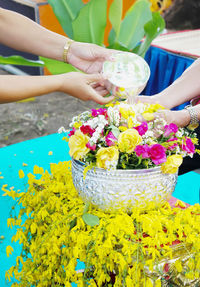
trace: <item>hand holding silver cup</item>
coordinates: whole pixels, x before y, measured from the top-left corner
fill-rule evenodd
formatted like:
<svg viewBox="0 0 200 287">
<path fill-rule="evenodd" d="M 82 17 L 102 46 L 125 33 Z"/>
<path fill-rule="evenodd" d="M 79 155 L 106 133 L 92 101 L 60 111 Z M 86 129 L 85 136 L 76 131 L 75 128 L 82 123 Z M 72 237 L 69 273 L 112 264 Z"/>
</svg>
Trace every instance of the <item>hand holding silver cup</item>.
<svg viewBox="0 0 200 287">
<path fill-rule="evenodd" d="M 107 80 L 107 86 L 110 91 L 116 98 L 121 99 L 127 99 L 128 104 L 133 104 L 136 96 L 140 94 L 145 87 L 150 76 L 150 69 L 146 61 L 141 57 L 133 53 L 125 52 L 120 52 L 113 55 L 112 61 L 108 61 L 104 62 L 103 67 L 103 72 L 102 70 L 104 76 Z"/>
</svg>

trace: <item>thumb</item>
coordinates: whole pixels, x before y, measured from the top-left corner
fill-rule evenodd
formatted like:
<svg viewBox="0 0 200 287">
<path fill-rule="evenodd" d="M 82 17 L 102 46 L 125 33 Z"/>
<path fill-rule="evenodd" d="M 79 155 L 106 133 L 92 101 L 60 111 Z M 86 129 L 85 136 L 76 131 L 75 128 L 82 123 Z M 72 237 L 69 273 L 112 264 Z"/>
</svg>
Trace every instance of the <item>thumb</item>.
<svg viewBox="0 0 200 287">
<path fill-rule="evenodd" d="M 114 100 L 114 96 L 104 97 L 102 96 L 98 93 L 91 87 L 90 88 L 89 96 L 90 100 L 91 100 L 101 105 L 107 104 L 108 103 Z"/>
</svg>

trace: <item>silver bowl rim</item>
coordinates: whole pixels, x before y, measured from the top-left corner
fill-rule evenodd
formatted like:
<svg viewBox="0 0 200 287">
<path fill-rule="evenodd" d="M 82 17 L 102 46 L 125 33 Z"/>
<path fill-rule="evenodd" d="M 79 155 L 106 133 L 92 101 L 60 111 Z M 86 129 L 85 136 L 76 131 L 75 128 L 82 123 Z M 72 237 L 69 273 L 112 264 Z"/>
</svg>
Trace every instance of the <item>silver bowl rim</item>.
<svg viewBox="0 0 200 287">
<path fill-rule="evenodd" d="M 96 170 L 102 173 L 108 173 L 113 174 L 111 173 L 120 174 L 137 174 L 154 173 L 162 171 L 160 166 L 156 166 L 156 167 L 145 169 L 125 169 L 107 170 L 102 168 L 96 167 L 90 168 L 92 169 L 87 172 L 89 172 L 95 169 Z M 83 166 L 87 167 L 87 164 L 79 160 L 75 160 L 72 156 L 72 162 L 74 162 L 80 166 L 85 167 Z"/>
</svg>

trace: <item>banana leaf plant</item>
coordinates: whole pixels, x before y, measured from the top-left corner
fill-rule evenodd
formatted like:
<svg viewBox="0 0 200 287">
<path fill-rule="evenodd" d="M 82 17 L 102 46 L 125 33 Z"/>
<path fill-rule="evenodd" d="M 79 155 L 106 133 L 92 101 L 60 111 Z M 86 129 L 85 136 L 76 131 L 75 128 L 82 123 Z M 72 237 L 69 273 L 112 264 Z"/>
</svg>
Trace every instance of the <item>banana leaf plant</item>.
<svg viewBox="0 0 200 287">
<path fill-rule="evenodd" d="M 157 37 L 162 32 L 165 27 L 165 22 L 159 12 L 151 12 L 150 5 L 152 4 L 147 0 L 137 0 L 129 9 L 126 13 L 124 18 L 122 20 L 123 2 L 124 0 L 113 0 L 108 12 L 108 15 L 112 28 L 109 35 L 107 48 L 122 50 L 133 52 L 144 57 L 153 39 Z M 101 46 L 104 46 L 104 36 L 107 23 L 108 0 L 91 0 L 85 4 L 80 0 L 48 0 L 56 16 L 67 36 L 77 41 L 83 42 L 94 43 Z M 46 66 L 52 74 L 57 74 L 67 72 L 74 70 L 72 66 L 61 62 L 41 57 L 42 63 L 32 63 Z M 25 65 L 24 59 L 21 59 Z M 31 64 L 31 62 L 26 60 Z"/>
<path fill-rule="evenodd" d="M 165 22 L 159 12 L 151 12 L 150 8 L 151 4 L 149 0 L 137 0 L 129 9 L 126 13 L 125 17 L 122 20 L 123 4 L 123 0 L 113 0 L 108 12 L 108 15 L 112 28 L 109 35 L 107 48 L 122 50 L 133 52 L 143 57 L 148 49 L 152 41 L 162 32 L 165 27 Z M 57 1 L 53 0 L 48 0 L 48 2 L 51 6 L 57 18 L 66 34 L 71 38 L 77 41 L 83 42 L 94 43 L 98 45 L 104 46 L 104 35 L 107 22 L 108 0 L 90 0 L 87 4 L 83 4 L 82 0 L 61 0 Z M 54 67 L 43 58 L 43 60 L 46 64 L 49 70 L 55 73 L 56 66 L 54 61 Z M 66 68 L 63 65 L 63 70 L 59 72 L 64 72 Z M 70 71 L 70 66 L 67 67 Z"/>
</svg>

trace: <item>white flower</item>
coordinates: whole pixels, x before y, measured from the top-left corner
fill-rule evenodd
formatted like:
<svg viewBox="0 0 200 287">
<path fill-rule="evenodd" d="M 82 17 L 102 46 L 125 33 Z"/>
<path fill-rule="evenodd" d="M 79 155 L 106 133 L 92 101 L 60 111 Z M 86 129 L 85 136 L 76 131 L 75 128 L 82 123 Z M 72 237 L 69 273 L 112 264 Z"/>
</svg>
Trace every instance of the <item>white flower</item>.
<svg viewBox="0 0 200 287">
<path fill-rule="evenodd" d="M 68 125 L 71 127 L 73 127 L 74 123 L 78 121 L 79 121 L 79 117 L 77 116 L 76 116 L 72 118 L 72 122 Z"/>
<path fill-rule="evenodd" d="M 58 132 L 59 134 L 64 133 L 68 132 L 67 131 L 64 127 L 60 127 L 58 130 Z"/>
<path fill-rule="evenodd" d="M 120 120 L 120 114 L 118 108 L 109 107 L 107 111 L 108 116 L 110 124 L 115 125 L 117 127 L 119 126 Z"/>
<path fill-rule="evenodd" d="M 95 129 L 95 131 L 92 136 L 90 140 L 90 144 L 96 144 L 98 140 L 101 136 L 101 133 L 104 128 L 108 123 L 108 122 L 105 117 L 104 115 L 97 115 L 99 116 L 87 121 L 85 124 L 90 126 L 91 128 Z"/>
<path fill-rule="evenodd" d="M 184 130 L 181 128 L 179 128 L 179 132 L 178 130 L 175 135 L 177 138 L 181 138 L 183 135 L 184 134 Z"/>
<path fill-rule="evenodd" d="M 91 112 L 87 111 L 83 112 L 80 116 L 80 121 L 84 122 L 88 120 L 90 118 L 91 114 Z"/>
</svg>

